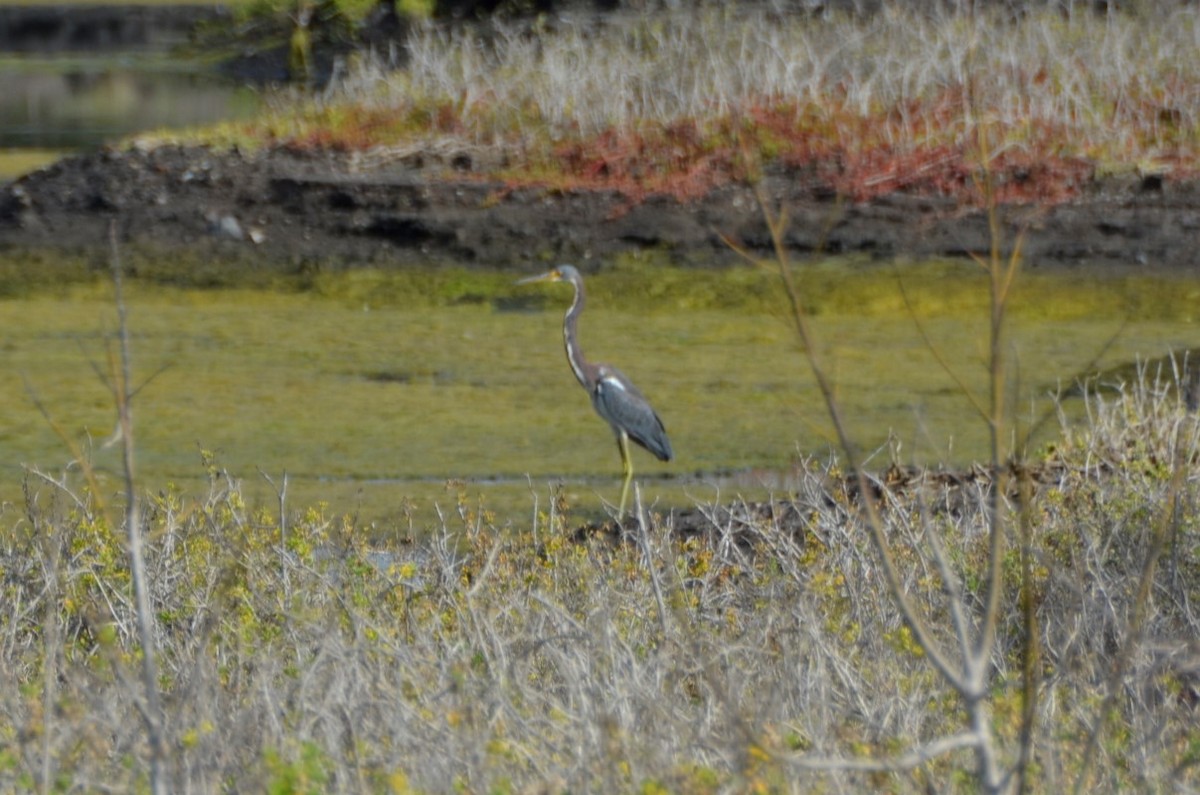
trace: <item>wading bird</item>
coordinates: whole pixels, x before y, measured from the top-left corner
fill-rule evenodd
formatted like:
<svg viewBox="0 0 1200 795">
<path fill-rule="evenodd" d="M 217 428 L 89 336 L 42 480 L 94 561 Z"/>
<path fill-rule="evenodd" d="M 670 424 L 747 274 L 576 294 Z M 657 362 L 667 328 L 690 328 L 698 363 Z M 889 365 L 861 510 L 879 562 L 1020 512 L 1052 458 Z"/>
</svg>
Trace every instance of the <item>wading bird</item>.
<svg viewBox="0 0 1200 795">
<path fill-rule="evenodd" d="M 618 518 L 623 520 L 629 488 L 633 473 L 629 445 L 630 438 L 663 461 L 669 461 L 674 454 L 662 422 L 641 392 L 617 369 L 605 364 L 593 364 L 585 358 L 577 339 L 577 322 L 584 308 L 586 297 L 581 274 L 572 265 L 560 265 L 547 273 L 520 280 L 518 285 L 541 281 L 568 282 L 574 287 L 574 300 L 564 316 L 563 332 L 567 360 L 578 381 L 588 393 L 595 411 L 611 426 L 616 436 L 622 460 L 624 476 Z"/>
</svg>

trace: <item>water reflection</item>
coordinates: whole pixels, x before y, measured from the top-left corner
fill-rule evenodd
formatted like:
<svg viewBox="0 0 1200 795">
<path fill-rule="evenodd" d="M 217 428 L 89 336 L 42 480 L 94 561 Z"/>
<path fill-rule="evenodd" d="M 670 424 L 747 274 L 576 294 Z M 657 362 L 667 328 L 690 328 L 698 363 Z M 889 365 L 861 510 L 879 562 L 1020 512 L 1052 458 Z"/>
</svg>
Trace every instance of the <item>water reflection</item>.
<svg viewBox="0 0 1200 795">
<path fill-rule="evenodd" d="M 0 148 L 33 148 L 71 150 L 92 148 L 141 131 L 198 125 L 229 119 L 247 118 L 256 110 L 260 98 L 254 90 L 217 79 L 215 75 L 166 67 L 163 62 L 120 60 L 110 56 L 103 59 L 19 59 L 0 64 L 0 84 L 6 88 L 0 95 Z"/>
</svg>

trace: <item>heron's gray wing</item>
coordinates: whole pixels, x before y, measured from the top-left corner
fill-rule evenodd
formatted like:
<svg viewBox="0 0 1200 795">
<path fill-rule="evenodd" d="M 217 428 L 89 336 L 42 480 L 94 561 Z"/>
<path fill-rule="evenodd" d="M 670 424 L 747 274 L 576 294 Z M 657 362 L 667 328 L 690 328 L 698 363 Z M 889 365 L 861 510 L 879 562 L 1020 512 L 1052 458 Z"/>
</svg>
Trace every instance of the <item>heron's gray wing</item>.
<svg viewBox="0 0 1200 795">
<path fill-rule="evenodd" d="M 622 431 L 661 460 L 668 461 L 673 457 L 673 451 L 661 420 L 640 391 L 622 374 L 613 368 L 602 365 L 599 369 L 599 376 L 591 392 L 592 402 L 597 413 L 618 431 Z"/>
</svg>

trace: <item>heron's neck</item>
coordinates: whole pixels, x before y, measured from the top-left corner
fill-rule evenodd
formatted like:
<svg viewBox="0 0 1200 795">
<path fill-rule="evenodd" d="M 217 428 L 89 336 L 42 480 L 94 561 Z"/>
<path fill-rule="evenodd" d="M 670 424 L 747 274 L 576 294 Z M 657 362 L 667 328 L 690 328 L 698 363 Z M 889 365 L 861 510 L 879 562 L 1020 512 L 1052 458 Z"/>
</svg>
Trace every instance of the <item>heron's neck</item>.
<svg viewBox="0 0 1200 795">
<path fill-rule="evenodd" d="M 586 388 L 590 388 L 588 377 L 592 370 L 592 366 L 586 359 L 578 342 L 577 329 L 578 317 L 582 313 L 586 299 L 582 285 L 573 282 L 575 290 L 574 299 L 564 318 L 563 330 L 566 353 L 569 364 L 578 381 Z"/>
</svg>

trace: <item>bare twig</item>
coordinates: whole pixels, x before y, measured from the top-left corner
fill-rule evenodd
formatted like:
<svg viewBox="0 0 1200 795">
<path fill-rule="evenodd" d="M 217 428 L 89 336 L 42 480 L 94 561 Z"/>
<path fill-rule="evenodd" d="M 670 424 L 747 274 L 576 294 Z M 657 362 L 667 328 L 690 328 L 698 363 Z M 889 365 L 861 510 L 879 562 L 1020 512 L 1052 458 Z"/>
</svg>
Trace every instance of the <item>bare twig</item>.
<svg viewBox="0 0 1200 795">
<path fill-rule="evenodd" d="M 786 215 L 772 213 L 760 188 L 756 193 L 762 214 L 768 225 L 778 266 L 778 272 L 791 307 L 791 317 L 834 428 L 840 447 L 846 457 L 846 468 L 857 483 L 862 502 L 861 507 L 870 538 L 878 554 L 889 589 L 907 623 L 936 669 L 957 690 L 962 691 L 966 685 L 961 673 L 946 655 L 907 594 L 898 570 L 866 476 L 860 465 L 857 447 L 850 437 L 842 416 L 842 409 L 814 339 L 798 288 L 794 281 L 783 239 Z"/>
<path fill-rule="evenodd" d="M 134 433 L 131 400 L 131 355 L 126 305 L 123 293 L 122 269 L 114 225 L 110 225 L 111 264 L 118 321 L 118 358 L 111 366 L 113 395 L 116 401 L 119 427 L 121 431 L 126 508 L 126 532 L 135 599 L 139 639 L 142 650 L 142 683 L 145 706 L 142 712 L 150 748 L 151 787 L 155 795 L 165 795 L 168 791 L 166 776 L 166 746 L 164 736 L 163 715 L 159 692 L 153 617 L 142 545 L 141 515 L 136 490 Z"/>
<path fill-rule="evenodd" d="M 797 768 L 811 770 L 837 770 L 861 772 L 894 772 L 911 770 L 955 750 L 976 747 L 981 739 L 971 732 L 964 732 L 939 739 L 894 757 L 874 759 L 838 758 L 815 756 L 801 756 L 787 757 L 787 761 Z"/>
</svg>

